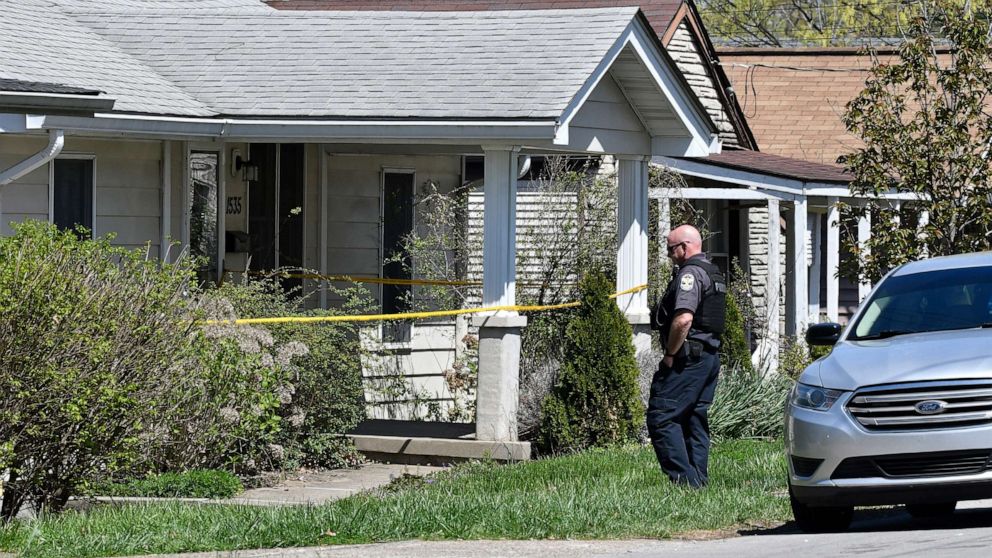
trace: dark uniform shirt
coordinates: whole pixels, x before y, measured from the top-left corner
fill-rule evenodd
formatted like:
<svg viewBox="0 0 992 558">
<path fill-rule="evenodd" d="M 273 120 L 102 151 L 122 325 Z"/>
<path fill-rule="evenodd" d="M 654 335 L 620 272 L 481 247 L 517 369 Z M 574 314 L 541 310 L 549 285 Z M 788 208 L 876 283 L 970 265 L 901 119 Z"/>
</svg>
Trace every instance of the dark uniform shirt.
<svg viewBox="0 0 992 558">
<path fill-rule="evenodd" d="M 669 315 L 673 316 L 681 310 L 686 310 L 695 314 L 705 292 L 712 287 L 712 282 L 708 274 L 701 267 L 682 265 L 674 277 L 668 289 L 674 289 L 674 303 L 673 308 L 669 308 Z M 718 348 L 720 344 L 719 339 L 711 333 L 700 331 L 692 327 L 689 332 L 687 339 L 699 341 L 708 345 L 713 348 Z M 709 261 L 704 252 L 691 257 L 689 260 L 699 258 Z"/>
</svg>

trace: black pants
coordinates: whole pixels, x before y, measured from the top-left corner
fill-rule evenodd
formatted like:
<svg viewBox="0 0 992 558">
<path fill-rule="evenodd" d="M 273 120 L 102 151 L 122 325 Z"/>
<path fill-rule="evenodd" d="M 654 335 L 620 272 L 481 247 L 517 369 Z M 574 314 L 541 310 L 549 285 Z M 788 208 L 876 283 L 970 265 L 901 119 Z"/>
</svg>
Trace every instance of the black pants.
<svg viewBox="0 0 992 558">
<path fill-rule="evenodd" d="M 661 365 L 653 378 L 646 420 L 650 437 L 662 471 L 674 482 L 696 487 L 704 486 L 708 480 L 707 464 L 710 441 L 707 413 L 714 397 L 720 366 L 718 354 L 703 351 L 699 357 L 679 357 L 670 368 Z"/>
</svg>

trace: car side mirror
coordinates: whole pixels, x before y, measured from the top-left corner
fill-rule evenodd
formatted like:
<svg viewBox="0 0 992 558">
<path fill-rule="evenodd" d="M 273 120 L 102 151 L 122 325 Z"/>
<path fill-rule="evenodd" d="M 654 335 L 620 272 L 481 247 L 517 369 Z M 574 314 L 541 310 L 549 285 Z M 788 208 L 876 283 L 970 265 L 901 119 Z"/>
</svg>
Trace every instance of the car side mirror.
<svg viewBox="0 0 992 558">
<path fill-rule="evenodd" d="M 836 323 L 822 323 L 811 325 L 806 332 L 806 339 L 809 346 L 832 346 L 837 342 L 840 336 L 842 328 L 840 324 Z"/>
</svg>

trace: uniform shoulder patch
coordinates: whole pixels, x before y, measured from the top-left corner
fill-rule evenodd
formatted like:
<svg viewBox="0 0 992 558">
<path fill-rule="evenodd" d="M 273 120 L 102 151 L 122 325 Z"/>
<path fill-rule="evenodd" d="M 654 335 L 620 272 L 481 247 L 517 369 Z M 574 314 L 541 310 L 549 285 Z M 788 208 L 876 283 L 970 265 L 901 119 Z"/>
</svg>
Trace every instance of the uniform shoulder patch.
<svg viewBox="0 0 992 558">
<path fill-rule="evenodd" d="M 690 273 L 686 273 L 681 276 L 680 282 L 680 286 L 681 290 L 686 291 L 691 291 L 695 284 L 695 280 L 694 276 Z"/>
</svg>

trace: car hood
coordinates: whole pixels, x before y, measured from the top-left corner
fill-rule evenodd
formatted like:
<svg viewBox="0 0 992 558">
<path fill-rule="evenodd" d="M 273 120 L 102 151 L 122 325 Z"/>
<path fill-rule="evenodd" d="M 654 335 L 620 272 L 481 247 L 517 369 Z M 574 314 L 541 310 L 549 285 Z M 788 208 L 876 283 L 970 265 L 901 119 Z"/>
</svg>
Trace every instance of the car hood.
<svg viewBox="0 0 992 558">
<path fill-rule="evenodd" d="M 866 386 L 898 382 L 980 378 L 992 379 L 992 329 L 969 329 L 904 335 L 881 340 L 847 341 L 838 343 L 828 356 L 811 366 L 800 380 L 811 384 L 817 379 L 820 386 L 833 389 L 852 390 Z"/>
</svg>

